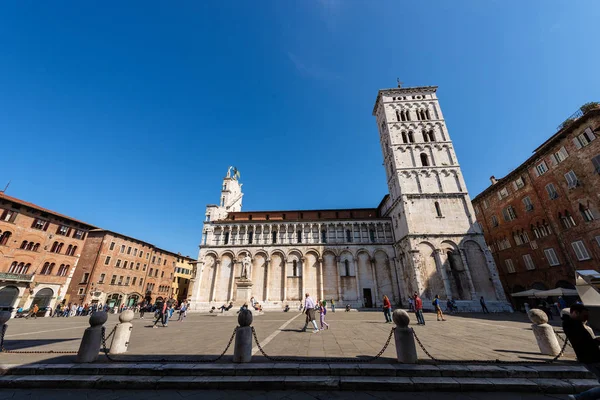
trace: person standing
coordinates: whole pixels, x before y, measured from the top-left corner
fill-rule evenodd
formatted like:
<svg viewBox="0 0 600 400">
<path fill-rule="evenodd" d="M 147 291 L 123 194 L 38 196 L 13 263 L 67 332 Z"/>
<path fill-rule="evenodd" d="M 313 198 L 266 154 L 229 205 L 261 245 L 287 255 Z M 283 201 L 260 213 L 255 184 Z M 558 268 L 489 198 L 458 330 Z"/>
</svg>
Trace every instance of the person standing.
<svg viewBox="0 0 600 400">
<path fill-rule="evenodd" d="M 333 298 L 330 300 L 332 311 L 333 312 L 335 312 L 335 304 Z"/>
<path fill-rule="evenodd" d="M 33 319 L 37 319 L 37 314 L 39 310 L 39 308 L 37 304 L 34 304 L 34 305 L 31 310 L 29 314 L 24 318 L 28 319 L 32 316 L 35 318 Z"/>
<path fill-rule="evenodd" d="M 434 306 L 437 316 L 437 320 L 440 321 L 446 321 L 444 317 L 441 309 L 439 295 L 436 295 L 432 303 Z"/>
<path fill-rule="evenodd" d="M 415 291 L 413 296 L 414 300 L 414 310 L 417 321 L 417 325 L 425 325 L 425 321 L 423 315 L 422 308 L 423 310 L 423 304 L 421 299 Z"/>
<path fill-rule="evenodd" d="M 409 312 L 414 312 L 414 299 L 411 297 L 409 297 L 408 300 L 409 308 Z"/>
<path fill-rule="evenodd" d="M 328 325 L 325 321 L 325 316 L 327 311 L 326 308 L 326 302 L 324 301 L 323 300 L 320 306 L 320 322 L 321 330 L 324 330 L 324 326 L 326 327 L 325 329 L 329 329 L 329 323 Z"/>
<path fill-rule="evenodd" d="M 570 314 L 562 316 L 563 323 L 562 324 L 564 332 L 572 346 L 579 362 L 584 363 L 588 369 L 598 377 L 600 376 L 600 351 L 598 338 L 594 338 L 584 325 L 589 318 L 589 310 L 582 304 L 573 304 L 570 308 Z M 597 387 L 576 395 L 569 395 L 569 399 L 596 399 L 600 398 L 600 387 Z"/>
<path fill-rule="evenodd" d="M 182 302 L 179 312 L 179 317 L 178 321 L 183 322 L 184 318 L 186 317 L 187 309 L 187 304 L 184 300 L 184 302 Z"/>
<path fill-rule="evenodd" d="M 386 321 L 386 323 L 390 323 L 392 322 L 391 309 L 392 308 L 391 303 L 389 299 L 385 294 L 383 297 L 383 310 Z"/>
<path fill-rule="evenodd" d="M 305 326 L 303 327 L 302 332 L 305 332 L 309 323 L 312 323 L 314 327 L 313 333 L 319 332 L 319 330 L 315 318 L 315 304 L 314 300 L 310 297 L 309 293 L 305 293 L 305 303 L 304 307 L 307 317 L 305 322 Z"/>
<path fill-rule="evenodd" d="M 163 301 L 157 309 L 156 318 L 153 325 L 153 328 L 157 328 L 157 326 L 158 322 L 162 322 L 163 327 L 165 327 L 168 322 L 168 306 L 166 301 Z"/>
<path fill-rule="evenodd" d="M 483 296 L 481 296 L 480 299 L 480 304 L 482 308 L 483 313 L 489 313 L 488 309 L 487 308 L 485 300 Z"/>
</svg>

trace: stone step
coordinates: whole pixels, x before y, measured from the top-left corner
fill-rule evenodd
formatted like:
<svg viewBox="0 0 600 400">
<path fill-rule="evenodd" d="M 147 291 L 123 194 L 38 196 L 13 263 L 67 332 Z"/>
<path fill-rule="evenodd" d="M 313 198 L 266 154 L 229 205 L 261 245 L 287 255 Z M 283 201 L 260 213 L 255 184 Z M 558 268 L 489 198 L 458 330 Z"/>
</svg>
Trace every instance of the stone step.
<svg viewBox="0 0 600 400">
<path fill-rule="evenodd" d="M 0 365 L 0 374 L 6 376 L 16 375 L 21 376 L 33 375 L 38 376 L 67 376 L 98 375 L 107 376 L 118 375 L 164 377 L 186 376 L 191 379 L 199 376 L 216 377 L 249 376 L 264 377 L 283 376 L 368 377 L 392 378 L 396 377 L 443 378 L 521 379 L 593 379 L 594 375 L 583 366 L 575 363 L 570 364 L 486 365 L 468 365 L 458 364 L 434 365 L 333 363 L 321 364 L 291 363 L 257 363 L 239 364 L 217 363 L 162 363 L 158 364 L 142 363 L 116 363 L 68 364 L 50 364 Z"/>
<path fill-rule="evenodd" d="M 541 392 L 551 394 L 567 394 L 578 393 L 599 385 L 595 379 L 492 378 L 442 377 L 398 377 L 354 376 L 143 376 L 121 375 L 6 375 L 0 377 L 0 388 L 16 389 L 20 388 L 35 389 L 50 388 L 71 389 L 125 389 L 129 390 L 194 389 L 261 390 L 349 390 L 376 391 L 380 390 L 413 392 L 417 391 L 426 392 L 448 391 L 461 392 Z"/>
</svg>

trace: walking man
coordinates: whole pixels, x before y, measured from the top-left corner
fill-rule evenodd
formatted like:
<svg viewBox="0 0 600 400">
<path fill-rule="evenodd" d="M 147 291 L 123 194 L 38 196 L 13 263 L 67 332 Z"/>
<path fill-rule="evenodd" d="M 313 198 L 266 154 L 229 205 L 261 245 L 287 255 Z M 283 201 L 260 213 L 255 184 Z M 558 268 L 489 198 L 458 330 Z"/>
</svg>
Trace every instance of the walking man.
<svg viewBox="0 0 600 400">
<path fill-rule="evenodd" d="M 32 317 L 33 315 L 34 319 L 37 319 L 37 314 L 39 310 L 39 308 L 37 304 L 34 304 L 34 305 L 31 310 L 29 314 L 24 318 L 28 319 L 31 315 Z"/>
<path fill-rule="evenodd" d="M 425 321 L 423 315 L 422 308 L 423 310 L 423 305 L 422 301 L 418 295 L 415 291 L 413 296 L 414 300 L 414 310 L 417 321 L 417 325 L 425 325 Z"/>
<path fill-rule="evenodd" d="M 385 294 L 383 297 L 383 310 L 386 321 L 386 323 L 390 323 L 392 322 L 391 309 L 391 303 L 389 299 Z"/>
<path fill-rule="evenodd" d="M 333 298 L 330 300 L 331 304 L 332 312 L 335 312 L 335 304 Z"/>
<path fill-rule="evenodd" d="M 439 295 L 436 295 L 432 303 L 435 309 L 437 316 L 437 320 L 440 321 L 446 321 L 444 317 L 441 309 Z"/>
<path fill-rule="evenodd" d="M 314 300 L 310 297 L 309 293 L 305 293 L 305 303 L 304 308 L 307 316 L 306 318 L 305 325 L 302 330 L 302 332 L 306 332 L 307 327 L 309 323 L 312 323 L 314 327 L 313 333 L 319 332 L 319 330 L 315 318 L 315 304 Z"/>
<path fill-rule="evenodd" d="M 480 297 L 480 302 L 482 309 L 483 313 L 489 313 L 483 296 Z"/>
</svg>

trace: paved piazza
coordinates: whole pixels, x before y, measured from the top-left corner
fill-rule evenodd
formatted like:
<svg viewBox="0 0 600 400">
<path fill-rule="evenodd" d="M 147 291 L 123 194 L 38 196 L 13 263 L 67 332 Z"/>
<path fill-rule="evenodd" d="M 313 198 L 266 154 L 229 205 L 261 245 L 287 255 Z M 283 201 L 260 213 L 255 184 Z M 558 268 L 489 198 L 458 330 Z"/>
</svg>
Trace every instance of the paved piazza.
<svg viewBox="0 0 600 400">
<path fill-rule="evenodd" d="M 254 317 L 253 325 L 266 353 L 274 356 L 307 357 L 344 357 L 373 356 L 379 352 L 388 336 L 393 324 L 384 324 L 384 315 L 380 312 L 339 312 L 326 314 L 331 328 L 315 334 L 299 332 L 304 323 L 304 315 L 297 312 L 272 312 Z M 425 313 L 426 326 L 413 326 L 417 334 L 433 356 L 443 359 L 460 360 L 464 359 L 530 361 L 545 359 L 539 352 L 532 332 L 524 314 L 461 314 L 447 316 L 446 322 L 436 321 L 435 314 Z M 184 322 L 170 321 L 168 328 L 150 329 L 151 319 L 134 319 L 129 351 L 125 357 L 156 355 L 171 357 L 221 354 L 238 322 L 236 316 L 218 316 L 203 314 L 190 314 Z M 9 321 L 5 342 L 5 349 L 21 350 L 60 351 L 77 350 L 84 330 L 88 327 L 88 317 L 63 318 L 13 319 Z M 43 361 L 50 362 L 71 362 L 74 356 L 51 354 L 14 354 L 0 353 L 0 363 L 18 364 Z M 383 354 L 381 362 L 393 362 L 395 358 L 394 340 Z M 117 315 L 110 315 L 107 324 L 107 333 L 118 322 Z M 568 346 L 565 360 L 575 360 L 572 351 Z M 266 361 L 255 348 L 256 354 L 252 362 Z M 231 361 L 232 345 L 223 361 Z M 418 348 L 420 359 L 427 360 L 425 354 Z M 559 321 L 555 316 L 554 324 L 560 332 Z M 107 360 L 102 355 L 98 361 Z"/>
</svg>

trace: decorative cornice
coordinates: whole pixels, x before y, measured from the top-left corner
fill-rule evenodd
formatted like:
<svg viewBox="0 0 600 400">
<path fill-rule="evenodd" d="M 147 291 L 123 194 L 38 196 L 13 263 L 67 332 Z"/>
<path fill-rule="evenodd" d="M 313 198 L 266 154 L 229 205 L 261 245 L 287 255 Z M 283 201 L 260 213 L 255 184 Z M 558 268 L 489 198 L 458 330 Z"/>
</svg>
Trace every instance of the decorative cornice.
<svg viewBox="0 0 600 400">
<path fill-rule="evenodd" d="M 435 93 L 437 89 L 437 86 L 424 86 L 420 87 L 395 88 L 383 89 L 379 90 L 374 106 L 372 115 L 376 116 L 376 110 L 380 99 L 382 95 L 401 95 L 413 93 Z"/>
</svg>

